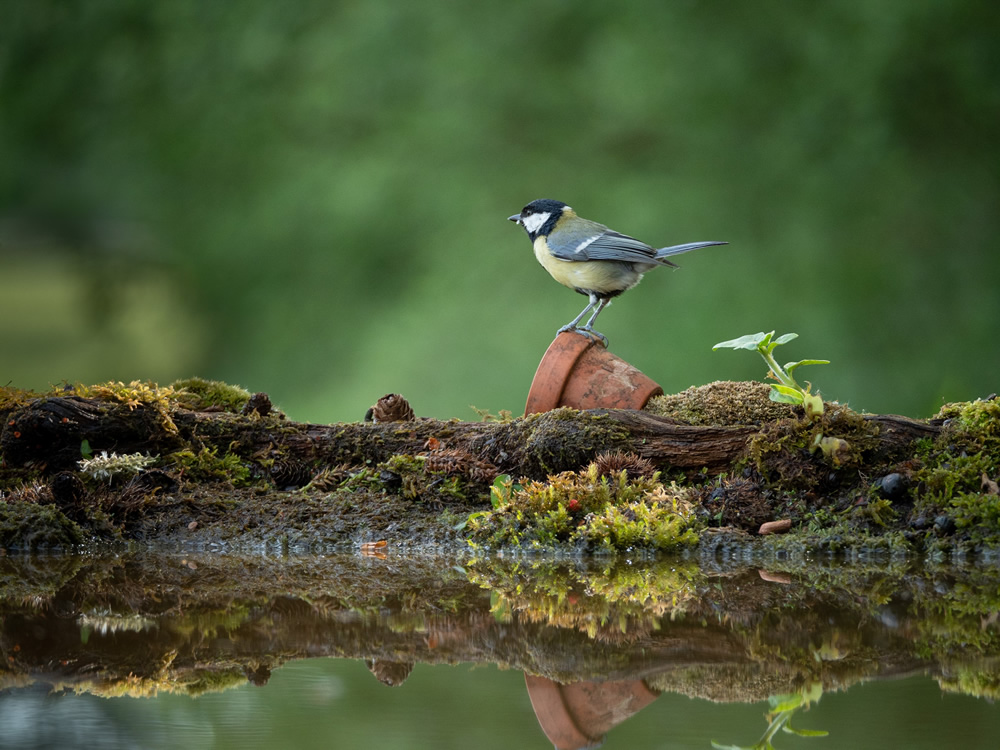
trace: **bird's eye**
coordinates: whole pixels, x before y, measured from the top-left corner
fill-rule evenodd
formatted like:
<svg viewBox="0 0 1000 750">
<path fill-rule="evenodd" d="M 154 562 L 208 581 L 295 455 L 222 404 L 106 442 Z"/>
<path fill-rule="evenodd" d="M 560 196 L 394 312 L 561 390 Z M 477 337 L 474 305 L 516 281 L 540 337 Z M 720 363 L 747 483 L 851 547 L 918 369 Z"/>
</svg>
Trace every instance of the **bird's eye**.
<svg viewBox="0 0 1000 750">
<path fill-rule="evenodd" d="M 533 209 L 529 206 L 525 206 L 522 210 L 521 214 L 525 215 L 529 215 L 533 213 Z"/>
</svg>

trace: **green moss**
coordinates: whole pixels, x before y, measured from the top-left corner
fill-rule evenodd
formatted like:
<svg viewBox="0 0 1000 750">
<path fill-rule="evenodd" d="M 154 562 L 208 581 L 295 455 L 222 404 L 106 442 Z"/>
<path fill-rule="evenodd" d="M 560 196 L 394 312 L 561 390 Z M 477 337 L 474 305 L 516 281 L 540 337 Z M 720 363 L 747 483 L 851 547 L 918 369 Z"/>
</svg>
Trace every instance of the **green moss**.
<svg viewBox="0 0 1000 750">
<path fill-rule="evenodd" d="M 674 485 L 664 486 L 657 477 L 629 479 L 625 471 L 614 477 L 600 476 L 597 465 L 592 463 L 585 470 L 549 476 L 547 482 L 529 481 L 522 486 L 510 480 L 501 484 L 494 497 L 495 511 L 473 514 L 469 520 L 470 540 L 474 545 L 511 546 L 539 549 L 557 546 L 581 547 L 588 550 L 614 552 L 634 548 L 666 550 L 697 543 L 695 523 L 687 492 Z"/>
<path fill-rule="evenodd" d="M 110 382 L 90 386 L 79 384 L 74 386 L 75 393 L 81 397 L 98 399 L 125 405 L 131 410 L 141 407 L 148 407 L 157 413 L 165 430 L 171 434 L 177 434 L 177 428 L 170 415 L 171 400 L 176 394 L 171 386 L 163 387 L 151 382 L 132 381 L 127 385 L 120 381 L 108 381 Z"/>
<path fill-rule="evenodd" d="M 990 483 L 1000 478 L 1000 402 L 994 400 L 947 404 L 936 417 L 946 420 L 942 432 L 933 443 L 921 445 L 919 453 L 922 465 L 915 475 L 916 483 L 914 517 L 936 518 L 934 535 L 953 536 L 956 540 L 978 545 L 997 546 L 1000 542 L 1000 495 L 994 494 Z"/>
<path fill-rule="evenodd" d="M 428 471 L 426 457 L 406 454 L 396 454 L 378 465 L 377 469 L 381 483 L 390 485 L 399 484 L 399 491 L 404 498 L 411 500 L 419 499 L 426 502 L 437 503 L 448 501 L 465 502 L 467 495 L 475 493 L 468 478 L 460 475 L 450 475 L 443 471 Z"/>
<path fill-rule="evenodd" d="M 531 415 L 517 422 L 521 429 L 510 434 L 515 444 L 511 446 L 511 453 L 522 453 L 525 458 L 525 472 L 530 475 L 537 476 L 555 473 L 560 468 L 583 465 L 597 453 L 619 449 L 628 451 L 630 437 L 627 431 L 605 415 L 579 411 L 565 406 L 547 412 Z"/>
<path fill-rule="evenodd" d="M 83 542 L 84 536 L 79 526 L 68 518 L 53 505 L 24 502 L 0 502 L 0 548 L 7 548 L 32 551 L 50 549 L 68 549 Z"/>
<path fill-rule="evenodd" d="M 657 415 L 675 419 L 686 424 L 723 426 L 760 424 L 793 417 L 797 411 L 790 405 L 771 401 L 769 395 L 771 388 L 764 383 L 750 382 L 717 381 L 706 385 L 689 388 L 677 394 L 655 396 L 643 410 Z"/>
<path fill-rule="evenodd" d="M 190 410 L 201 411 L 214 407 L 233 413 L 240 413 L 250 397 L 250 392 L 240 386 L 230 385 L 221 381 L 214 381 L 196 377 L 174 381 L 170 386 L 175 392 L 174 398 L 178 405 Z"/>
<path fill-rule="evenodd" d="M 167 462 L 179 468 L 187 478 L 198 481 L 226 481 L 237 487 L 248 484 L 250 479 L 250 469 L 237 454 L 227 453 L 220 457 L 216 448 L 203 447 L 197 453 L 189 449 L 174 452 L 167 457 Z"/>
<path fill-rule="evenodd" d="M 835 404 L 827 404 L 823 415 L 815 419 L 782 420 L 768 425 L 748 443 L 748 454 L 751 462 L 765 479 L 783 488 L 796 490 L 815 489 L 828 480 L 831 472 L 841 472 L 844 476 L 853 477 L 860 469 L 871 470 L 868 460 L 879 449 L 878 426 L 846 407 Z"/>
<path fill-rule="evenodd" d="M 8 386 L 2 386 L 0 389 L 0 413 L 10 411 L 25 406 L 33 399 L 39 397 L 36 393 Z"/>
</svg>

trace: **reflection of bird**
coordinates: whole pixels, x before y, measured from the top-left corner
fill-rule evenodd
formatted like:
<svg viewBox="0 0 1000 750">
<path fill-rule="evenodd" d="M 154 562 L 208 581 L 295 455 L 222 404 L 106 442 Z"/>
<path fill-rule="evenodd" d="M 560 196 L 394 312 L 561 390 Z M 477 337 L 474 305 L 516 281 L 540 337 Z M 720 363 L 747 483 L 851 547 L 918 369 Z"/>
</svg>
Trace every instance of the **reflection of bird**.
<svg viewBox="0 0 1000 750">
<path fill-rule="evenodd" d="M 589 297 L 589 303 L 577 317 L 558 332 L 577 331 L 600 338 L 606 344 L 606 337 L 592 329 L 596 318 L 614 297 L 635 286 L 646 272 L 658 266 L 675 266 L 667 257 L 708 246 L 728 244 L 715 241 L 690 243 L 657 249 L 631 237 L 611 230 L 604 225 L 581 218 L 567 204 L 551 199 L 538 199 L 526 205 L 520 213 L 508 218 L 523 227 L 532 241 L 536 258 L 557 282 Z M 591 316 L 583 326 L 578 325 L 589 311 Z"/>
</svg>

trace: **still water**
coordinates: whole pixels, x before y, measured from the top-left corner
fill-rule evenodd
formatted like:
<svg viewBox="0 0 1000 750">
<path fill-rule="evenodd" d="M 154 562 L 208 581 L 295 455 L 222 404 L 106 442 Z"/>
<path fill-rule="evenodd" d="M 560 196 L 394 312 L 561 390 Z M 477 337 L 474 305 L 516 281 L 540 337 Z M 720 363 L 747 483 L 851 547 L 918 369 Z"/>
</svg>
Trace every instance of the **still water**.
<svg viewBox="0 0 1000 750">
<path fill-rule="evenodd" d="M 446 558 L 377 553 L 373 556 L 288 556 L 279 558 L 197 554 L 0 558 L 0 747 L 245 748 L 263 747 L 498 748 L 692 748 L 761 746 L 768 736 L 774 748 L 1000 748 L 1000 614 L 1000 570 L 988 568 L 881 560 L 793 563 L 702 560 L 635 562 Z"/>
</svg>

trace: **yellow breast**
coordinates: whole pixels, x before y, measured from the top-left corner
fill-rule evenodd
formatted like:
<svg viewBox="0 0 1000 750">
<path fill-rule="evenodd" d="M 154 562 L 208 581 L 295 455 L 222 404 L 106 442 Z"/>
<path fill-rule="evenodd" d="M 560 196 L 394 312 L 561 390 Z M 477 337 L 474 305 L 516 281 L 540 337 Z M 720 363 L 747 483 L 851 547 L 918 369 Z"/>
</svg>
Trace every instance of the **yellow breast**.
<svg viewBox="0 0 1000 750">
<path fill-rule="evenodd" d="M 586 261 L 567 261 L 555 257 L 549 252 L 544 237 L 537 237 L 533 244 L 534 253 L 537 260 L 556 281 L 570 288 L 591 291 L 603 294 L 620 292 L 635 286 L 643 276 L 638 272 L 628 264 L 615 261 L 598 260 Z"/>
</svg>

